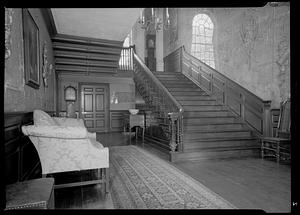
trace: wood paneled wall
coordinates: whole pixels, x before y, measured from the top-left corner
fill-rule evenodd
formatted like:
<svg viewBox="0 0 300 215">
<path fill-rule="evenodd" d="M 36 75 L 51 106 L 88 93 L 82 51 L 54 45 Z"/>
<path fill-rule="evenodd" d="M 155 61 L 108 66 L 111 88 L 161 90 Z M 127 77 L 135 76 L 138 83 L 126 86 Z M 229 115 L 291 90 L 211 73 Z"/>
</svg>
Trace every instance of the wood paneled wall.
<svg viewBox="0 0 300 215">
<path fill-rule="evenodd" d="M 111 110 L 110 113 L 110 131 L 114 132 L 118 132 L 123 131 L 124 127 L 124 118 L 129 114 L 128 110 Z"/>
<path fill-rule="evenodd" d="M 55 58 L 56 64 L 56 71 L 61 72 L 84 73 L 94 72 L 97 73 L 111 73 L 115 74 L 117 70 L 120 56 L 122 48 L 122 41 L 115 41 L 111 40 L 97 39 L 82 37 L 59 34 L 52 38 Z"/>
<path fill-rule="evenodd" d="M 5 134 L 5 183 L 8 184 L 34 177 L 40 173 L 41 168 L 39 168 L 39 158 L 36 150 L 28 137 L 23 135 L 21 129 L 22 125 L 28 125 L 33 124 L 33 113 L 31 112 L 23 113 L 25 112 L 20 112 L 16 113 L 7 113 L 4 118 L 5 126 L 4 124 Z"/>
<path fill-rule="evenodd" d="M 21 128 L 24 125 L 28 125 L 33 124 L 33 112 L 13 112 L 9 113 L 4 113 L 4 132 L 5 140 L 4 144 L 5 160 L 5 175 L 5 184 L 9 184 L 34 178 L 41 177 L 41 168 L 38 154 L 34 146 L 28 137 L 23 135 Z M 47 112 L 53 116 L 54 112 Z"/>
<path fill-rule="evenodd" d="M 181 56 L 182 52 L 181 51 L 181 47 L 179 48 L 164 58 L 164 71 L 167 72 L 181 72 L 182 70 L 182 65 Z"/>
<path fill-rule="evenodd" d="M 270 114 L 271 112 L 271 136 L 274 137 L 276 136 L 276 133 L 279 119 L 280 111 L 280 109 L 271 109 Z"/>
</svg>

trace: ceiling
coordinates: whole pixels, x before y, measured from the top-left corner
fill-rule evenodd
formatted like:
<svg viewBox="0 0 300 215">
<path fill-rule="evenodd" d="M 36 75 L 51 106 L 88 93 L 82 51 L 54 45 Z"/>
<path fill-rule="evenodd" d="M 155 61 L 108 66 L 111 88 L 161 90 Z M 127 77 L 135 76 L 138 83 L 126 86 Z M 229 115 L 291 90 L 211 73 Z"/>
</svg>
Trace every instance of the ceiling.
<svg viewBox="0 0 300 215">
<path fill-rule="evenodd" d="M 130 32 L 134 24 L 137 20 L 142 9 L 143 8 L 52 8 L 51 10 L 55 24 L 56 29 L 58 34 L 64 34 L 78 36 L 95 38 L 112 40 L 123 41 Z"/>
</svg>

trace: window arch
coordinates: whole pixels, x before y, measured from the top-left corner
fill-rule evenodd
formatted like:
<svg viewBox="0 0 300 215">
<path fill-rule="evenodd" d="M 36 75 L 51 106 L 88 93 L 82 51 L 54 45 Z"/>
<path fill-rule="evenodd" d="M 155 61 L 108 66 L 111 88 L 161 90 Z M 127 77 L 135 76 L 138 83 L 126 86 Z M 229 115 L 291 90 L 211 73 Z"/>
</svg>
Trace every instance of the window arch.
<svg viewBox="0 0 300 215">
<path fill-rule="evenodd" d="M 214 25 L 212 21 L 208 15 L 204 14 L 197 14 L 193 19 L 192 28 L 193 26 L 192 39 L 191 54 L 213 68 L 215 68 L 214 52 L 213 47 L 213 35 Z"/>
</svg>

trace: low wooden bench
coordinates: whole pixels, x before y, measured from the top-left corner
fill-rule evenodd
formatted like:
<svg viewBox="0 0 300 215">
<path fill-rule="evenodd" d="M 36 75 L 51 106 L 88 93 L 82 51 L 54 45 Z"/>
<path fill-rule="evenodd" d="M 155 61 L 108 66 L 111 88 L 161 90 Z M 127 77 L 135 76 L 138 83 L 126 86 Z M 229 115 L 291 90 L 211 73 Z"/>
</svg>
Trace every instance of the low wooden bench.
<svg viewBox="0 0 300 215">
<path fill-rule="evenodd" d="M 16 183 L 12 184 L 6 186 L 6 206 L 5 210 L 22 209 L 55 209 L 54 194 L 54 178 L 38 178 L 40 179 L 35 179 Z"/>
</svg>

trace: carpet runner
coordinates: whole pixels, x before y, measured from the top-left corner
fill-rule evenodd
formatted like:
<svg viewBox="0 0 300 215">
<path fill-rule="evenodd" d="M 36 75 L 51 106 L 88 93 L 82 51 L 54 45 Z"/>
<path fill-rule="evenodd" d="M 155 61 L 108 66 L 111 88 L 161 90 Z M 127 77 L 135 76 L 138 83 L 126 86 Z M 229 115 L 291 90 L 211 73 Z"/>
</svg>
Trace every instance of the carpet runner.
<svg viewBox="0 0 300 215">
<path fill-rule="evenodd" d="M 110 147 L 110 172 L 111 194 L 115 209 L 235 209 L 237 208 L 225 200 L 217 194 L 207 188 L 202 184 L 165 161 L 136 146 L 118 146 Z"/>
</svg>

